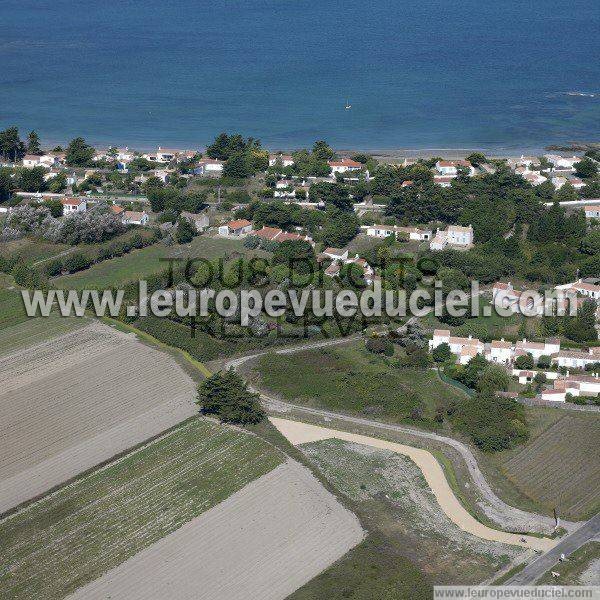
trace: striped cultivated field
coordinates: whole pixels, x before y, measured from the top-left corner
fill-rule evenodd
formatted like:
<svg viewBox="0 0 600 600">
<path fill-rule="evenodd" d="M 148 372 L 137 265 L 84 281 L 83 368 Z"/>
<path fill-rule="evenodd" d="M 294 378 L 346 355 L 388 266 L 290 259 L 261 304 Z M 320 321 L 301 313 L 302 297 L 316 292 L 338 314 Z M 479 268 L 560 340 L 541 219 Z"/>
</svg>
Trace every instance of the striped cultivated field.
<svg viewBox="0 0 600 600">
<path fill-rule="evenodd" d="M 17 326 L 17 335 L 11 327 L 2 332 L 2 337 L 13 352 L 0 351 L 0 514 L 47 491 L 86 470 L 185 420 L 196 412 L 194 403 L 195 384 L 169 356 L 138 342 L 133 336 L 116 331 L 95 321 L 84 326 L 78 321 L 35 319 Z M 21 347 L 30 332 L 34 345 Z"/>
<path fill-rule="evenodd" d="M 551 509 L 557 507 L 563 517 L 578 518 L 589 517 L 600 509 L 600 416 L 592 414 L 578 414 L 566 413 L 563 417 L 553 424 L 534 440 L 523 447 L 504 462 L 503 467 L 508 477 L 528 496 Z"/>
<path fill-rule="evenodd" d="M 91 582 L 167 536 L 248 484 L 278 466 L 284 460 L 280 453 L 257 437 L 201 419 L 193 419 L 164 437 L 117 462 L 69 485 L 0 523 L 0 600 L 58 600 Z M 210 560 L 213 549 L 202 540 L 204 532 L 200 529 L 186 547 L 177 547 L 178 555 L 161 552 L 160 568 L 174 568 L 190 559 Z M 235 572 L 236 562 L 227 562 L 226 558 L 212 574 L 216 583 L 224 573 Z M 251 524 L 252 515 L 241 510 L 238 529 Z M 114 592 L 111 598 L 133 598 L 121 589 Z M 228 549 L 252 556 L 241 546 Z M 260 496 L 258 504 L 269 503 L 269 497 Z M 194 573 L 186 572 L 182 579 L 194 579 Z M 220 522 L 222 531 L 227 531 L 227 519 Z M 167 591 L 161 598 L 177 597 Z M 278 497 L 280 504 L 290 501 L 285 497 Z M 288 536 L 287 522 L 280 524 Z M 197 554 L 199 548 L 204 548 L 204 557 Z M 221 536 L 218 527 L 215 533 L 217 541 Z M 201 581 L 198 590 L 207 584 Z"/>
</svg>

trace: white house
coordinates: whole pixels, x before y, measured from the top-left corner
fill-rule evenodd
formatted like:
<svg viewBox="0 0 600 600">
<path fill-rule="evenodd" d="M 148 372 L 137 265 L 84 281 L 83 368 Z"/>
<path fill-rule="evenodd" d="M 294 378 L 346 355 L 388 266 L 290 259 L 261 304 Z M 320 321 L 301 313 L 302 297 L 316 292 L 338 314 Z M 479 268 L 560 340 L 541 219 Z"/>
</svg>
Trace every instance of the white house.
<svg viewBox="0 0 600 600">
<path fill-rule="evenodd" d="M 582 159 L 576 156 L 568 157 L 563 157 L 558 155 L 548 154 L 544 156 L 553 166 L 554 170 L 568 171 L 575 172 L 574 164 L 580 161 Z"/>
<path fill-rule="evenodd" d="M 274 197 L 295 198 L 296 194 L 296 191 L 291 180 L 278 180 L 274 192 Z"/>
<path fill-rule="evenodd" d="M 512 312 L 518 312 L 519 306 L 518 306 L 521 295 L 521 292 L 515 290 L 511 282 L 506 283 L 500 282 L 496 282 L 492 289 L 492 302 L 494 306 L 504 309 L 512 308 Z"/>
<path fill-rule="evenodd" d="M 589 351 L 577 350 L 562 350 L 552 355 L 552 360 L 560 367 L 584 369 L 588 365 L 600 362 L 600 347 L 589 348 Z"/>
<path fill-rule="evenodd" d="M 442 250 L 449 246 L 458 249 L 469 249 L 473 244 L 474 235 L 472 226 L 465 227 L 456 225 L 449 225 L 446 230 L 438 230 L 435 236 L 430 243 L 430 249 L 436 251 Z"/>
<path fill-rule="evenodd" d="M 235 220 L 228 223 L 219 227 L 218 231 L 219 235 L 226 236 L 230 236 L 241 237 L 246 235 L 251 232 L 253 227 L 252 222 L 244 219 Z"/>
<path fill-rule="evenodd" d="M 513 345 L 502 338 L 501 340 L 493 340 L 490 345 L 489 349 L 486 353 L 486 359 L 489 361 L 506 365 L 510 364 L 512 362 L 514 355 L 514 350 Z"/>
<path fill-rule="evenodd" d="M 555 338 L 548 338 L 543 343 L 537 342 L 531 342 L 525 339 L 517 342 L 515 346 L 515 350 L 514 354 L 515 358 L 522 355 L 531 354 L 534 360 L 537 362 L 541 356 L 552 356 L 560 351 L 560 340 Z"/>
<path fill-rule="evenodd" d="M 561 176 L 554 176 L 556 177 L 552 177 L 551 182 L 555 188 L 556 190 L 560 190 L 567 182 L 568 181 L 565 177 Z"/>
<path fill-rule="evenodd" d="M 201 232 L 206 231 L 209 227 L 209 217 L 206 211 L 198 214 L 185 211 L 181 212 L 181 216 L 189 221 L 195 227 L 196 231 Z"/>
<path fill-rule="evenodd" d="M 41 156 L 37 155 L 27 154 L 23 157 L 22 166 L 26 168 L 32 168 L 40 166 L 41 164 L 40 160 Z"/>
<path fill-rule="evenodd" d="M 140 225 L 144 226 L 148 224 L 149 220 L 149 215 L 145 211 L 141 212 L 135 211 L 127 211 L 127 210 L 123 212 L 123 218 L 122 216 L 123 223 L 127 224 Z"/>
<path fill-rule="evenodd" d="M 269 156 L 269 166 L 274 166 L 279 161 L 283 167 L 288 167 L 294 165 L 294 158 L 290 155 L 278 154 L 274 154 Z"/>
<path fill-rule="evenodd" d="M 542 390 L 541 395 L 541 399 L 547 401 L 561 402 L 565 402 L 566 398 L 566 393 L 564 390 L 549 389 L 545 390 Z"/>
<path fill-rule="evenodd" d="M 165 163 L 169 163 L 177 157 L 181 151 L 178 150 L 162 148 L 159 145 L 156 155 L 156 162 Z"/>
<path fill-rule="evenodd" d="M 204 158 L 198 162 L 198 166 L 194 169 L 194 173 L 198 175 L 207 176 L 214 176 L 219 177 L 222 175 L 225 162 L 217 159 Z"/>
<path fill-rule="evenodd" d="M 479 339 L 469 336 L 468 338 L 451 336 L 449 330 L 435 330 L 432 338 L 429 342 L 430 352 L 443 343 L 448 344 L 452 353 L 457 355 L 457 361 L 461 364 L 467 364 L 472 358 L 478 354 L 484 355 L 485 349 L 484 345 Z"/>
<path fill-rule="evenodd" d="M 65 215 L 75 213 L 81 213 L 86 212 L 87 208 L 87 204 L 85 200 L 76 198 L 64 198 L 60 200 L 63 207 L 63 214 Z"/>
<path fill-rule="evenodd" d="M 459 167 L 463 167 L 469 170 L 469 176 L 473 176 L 475 173 L 475 169 L 469 161 L 465 160 L 440 160 L 435 163 L 435 168 L 440 175 L 453 178 L 458 176 Z"/>
<path fill-rule="evenodd" d="M 561 285 L 555 287 L 555 290 L 560 291 L 573 291 L 586 297 L 600 302 L 600 285 L 584 282 L 581 278 L 575 282 Z"/>
<path fill-rule="evenodd" d="M 547 178 L 543 176 L 539 173 L 534 171 L 526 171 L 521 174 L 523 178 L 534 186 L 539 185 L 547 181 Z"/>
<path fill-rule="evenodd" d="M 407 234 L 410 240 L 421 241 L 430 240 L 432 236 L 432 231 L 420 229 L 416 227 L 406 227 L 379 225 L 376 224 L 371 226 L 363 226 L 362 228 L 369 237 L 386 238 L 392 235 L 398 237 L 398 234 Z"/>
<path fill-rule="evenodd" d="M 568 178 L 569 183 L 577 190 L 579 190 L 587 185 L 581 180 L 581 179 L 577 177 L 572 176 Z"/>
<path fill-rule="evenodd" d="M 600 205 L 593 206 L 591 205 L 589 206 L 585 206 L 584 208 L 586 219 L 596 219 L 600 220 Z"/>
<path fill-rule="evenodd" d="M 328 161 L 328 165 L 331 167 L 332 175 L 334 175 L 337 173 L 341 173 L 341 174 L 353 171 L 358 171 L 365 167 L 363 164 L 353 160 L 346 158 L 342 158 L 344 159 L 333 161 Z"/>
<path fill-rule="evenodd" d="M 331 247 L 327 247 L 321 254 L 321 256 L 329 258 L 333 260 L 336 260 L 344 262 L 348 259 L 348 251 L 346 248 L 345 250 Z"/>
</svg>

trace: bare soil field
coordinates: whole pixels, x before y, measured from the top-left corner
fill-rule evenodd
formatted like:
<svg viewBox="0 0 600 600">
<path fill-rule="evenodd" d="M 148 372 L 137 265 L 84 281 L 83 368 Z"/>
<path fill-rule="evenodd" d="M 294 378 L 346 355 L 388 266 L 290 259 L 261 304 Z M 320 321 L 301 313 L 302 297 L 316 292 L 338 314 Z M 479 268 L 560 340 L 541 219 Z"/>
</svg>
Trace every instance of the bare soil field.
<svg viewBox="0 0 600 600">
<path fill-rule="evenodd" d="M 85 326 L 42 342 L 0 356 L 0 513 L 38 496 L 57 485 L 161 432 L 195 414 L 193 382 L 169 356 L 139 343 L 133 336 L 119 332 L 94 321 Z M 30 326 L 34 330 L 37 325 L 36 319 Z"/>
<path fill-rule="evenodd" d="M 246 600 L 250 599 L 281 600 L 324 570 L 363 539 L 363 532 L 355 516 L 343 507 L 312 475 L 307 469 L 292 461 L 287 461 L 218 505 L 72 595 L 71 600 L 97 600 L 109 598 L 121 598 L 129 600 L 164 600 L 168 598 L 180 600 Z"/>
<path fill-rule="evenodd" d="M 600 415 L 566 413 L 531 442 L 501 457 L 502 467 L 507 477 L 527 495 L 536 501 L 550 508 L 557 507 L 564 518 L 574 517 L 591 516 L 600 509 L 600 446 L 598 442 L 600 438 Z"/>
<path fill-rule="evenodd" d="M 58 600 L 98 578 L 218 504 L 253 480 L 267 473 L 282 463 L 284 455 L 255 436 L 199 418 L 194 418 L 162 437 L 104 468 L 95 471 L 0 522 L 0 600 Z M 161 558 L 163 569 L 171 562 L 171 555 L 165 553 Z M 177 561 L 185 563 L 187 550 L 183 549 Z M 124 600 L 132 597 L 124 593 L 112 596 Z M 166 592 L 164 599 L 177 597 Z M 260 504 L 269 500 L 261 497 Z"/>
</svg>

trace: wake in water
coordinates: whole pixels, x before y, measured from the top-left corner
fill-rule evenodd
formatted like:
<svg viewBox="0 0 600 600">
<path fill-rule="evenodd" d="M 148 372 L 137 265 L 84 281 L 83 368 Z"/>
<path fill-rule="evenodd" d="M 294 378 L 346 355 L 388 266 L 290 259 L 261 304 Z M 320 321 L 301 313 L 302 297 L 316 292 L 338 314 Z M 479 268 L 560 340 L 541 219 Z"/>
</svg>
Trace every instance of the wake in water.
<svg viewBox="0 0 600 600">
<path fill-rule="evenodd" d="M 592 98 L 596 97 L 597 94 L 593 93 L 583 92 L 574 91 L 570 91 L 565 93 L 567 94 L 565 95 L 572 96 L 585 97 Z"/>
</svg>

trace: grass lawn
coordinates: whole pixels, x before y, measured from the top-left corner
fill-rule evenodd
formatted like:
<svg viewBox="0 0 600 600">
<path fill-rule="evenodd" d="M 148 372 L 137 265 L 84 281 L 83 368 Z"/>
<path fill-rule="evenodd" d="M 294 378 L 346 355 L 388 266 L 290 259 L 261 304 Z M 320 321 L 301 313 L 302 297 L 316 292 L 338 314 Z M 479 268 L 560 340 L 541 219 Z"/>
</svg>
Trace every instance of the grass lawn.
<svg viewBox="0 0 600 600">
<path fill-rule="evenodd" d="M 371 534 L 363 544 L 291 597 L 295 600 L 314 598 L 426 598 L 429 585 L 473 584 L 485 580 L 507 564 L 520 550 L 485 541 L 465 533 L 452 523 L 441 510 L 418 468 L 407 457 L 338 440 L 324 440 L 303 445 L 301 449 L 338 493 L 345 497 L 353 510 L 367 526 Z M 361 561 L 369 567 L 361 571 Z M 397 595 L 389 595 L 393 589 Z"/>
<path fill-rule="evenodd" d="M 584 545 L 575 552 L 567 557 L 566 561 L 558 563 L 536 583 L 540 585 L 600 585 L 600 541 L 593 541 Z M 552 577 L 550 571 L 558 572 L 561 575 L 557 578 Z"/>
<path fill-rule="evenodd" d="M 338 411 L 371 415 L 375 418 L 382 416 L 395 421 L 411 421 L 427 426 L 432 426 L 436 408 L 466 397 L 460 390 L 441 381 L 435 371 L 407 369 L 394 366 L 394 361 L 366 351 L 363 341 L 349 346 L 306 351 L 289 355 L 267 355 L 258 359 L 253 369 L 253 375 L 263 388 L 285 399 L 296 403 Z M 416 405 L 422 411 L 420 417 L 414 412 Z"/>
<path fill-rule="evenodd" d="M 0 599 L 13 600 L 37 598 L 47 600 L 62 598 L 167 535 L 245 486 L 249 482 L 273 469 L 282 462 L 282 454 L 256 437 L 200 419 L 193 419 L 165 437 L 115 463 L 84 478 L 35 504 L 0 524 Z"/>
<path fill-rule="evenodd" d="M 243 246 L 242 241 L 198 236 L 190 244 L 178 246 L 166 246 L 160 242 L 148 247 L 133 251 L 126 255 L 98 263 L 86 270 L 54 279 L 52 283 L 55 287 L 73 289 L 105 289 L 113 286 L 117 286 L 158 273 L 167 269 L 170 264 L 160 260 L 167 258 L 186 258 L 190 257 L 212 259 L 238 252 L 242 254 L 249 252 Z"/>
<path fill-rule="evenodd" d="M 509 317 L 502 317 L 493 310 L 491 316 L 479 316 L 474 318 L 466 319 L 463 325 L 453 327 L 441 322 L 431 313 L 422 319 L 422 322 L 425 327 L 432 330 L 437 329 L 447 329 L 451 331 L 453 335 L 464 337 L 471 335 L 485 341 L 490 341 L 494 339 L 499 339 L 503 337 L 507 339 L 517 339 L 522 331 L 521 324 L 528 328 L 526 331 L 529 332 L 530 325 L 527 323 L 534 319 L 523 319 L 518 315 L 512 315 Z M 490 306 L 489 302 L 481 298 L 480 311 L 486 306 Z"/>
</svg>

